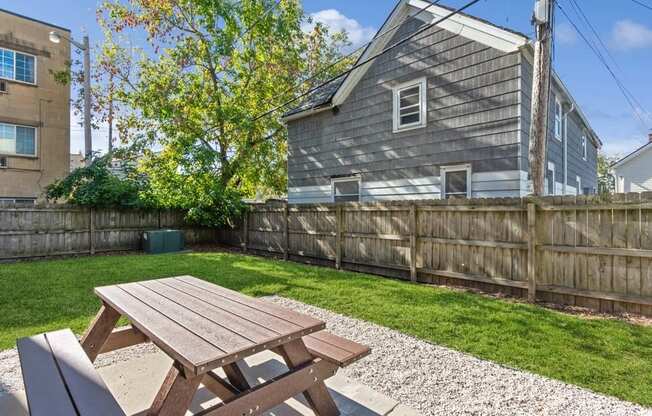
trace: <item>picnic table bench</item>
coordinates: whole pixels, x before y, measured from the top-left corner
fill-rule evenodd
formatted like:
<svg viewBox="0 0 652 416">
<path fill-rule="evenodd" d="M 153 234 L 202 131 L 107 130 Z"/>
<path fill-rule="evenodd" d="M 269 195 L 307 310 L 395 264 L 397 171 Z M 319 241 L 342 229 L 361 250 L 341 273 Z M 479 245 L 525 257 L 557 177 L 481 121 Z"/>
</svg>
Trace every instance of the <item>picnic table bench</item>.
<svg viewBox="0 0 652 416">
<path fill-rule="evenodd" d="M 309 316 L 188 276 L 170 278 L 96 288 L 95 293 L 104 303 L 79 343 L 70 330 L 58 331 L 19 340 L 18 346 L 31 416 L 88 415 L 114 416 L 125 415 L 92 365 L 98 354 L 150 341 L 174 360 L 149 410 L 149 415 L 184 416 L 200 384 L 220 398 L 222 403 L 196 414 L 203 416 L 260 414 L 302 392 L 316 414 L 322 416 L 340 415 L 338 410 L 324 383 L 341 367 L 347 366 L 368 354 L 369 348 L 325 331 L 325 323 Z M 245 358 L 268 349 L 280 355 L 290 369 L 287 373 L 252 387 L 247 381 L 238 363 Z M 131 322 L 131 327 L 114 329 L 121 315 Z M 214 370 L 223 369 L 226 378 L 220 377 Z"/>
</svg>

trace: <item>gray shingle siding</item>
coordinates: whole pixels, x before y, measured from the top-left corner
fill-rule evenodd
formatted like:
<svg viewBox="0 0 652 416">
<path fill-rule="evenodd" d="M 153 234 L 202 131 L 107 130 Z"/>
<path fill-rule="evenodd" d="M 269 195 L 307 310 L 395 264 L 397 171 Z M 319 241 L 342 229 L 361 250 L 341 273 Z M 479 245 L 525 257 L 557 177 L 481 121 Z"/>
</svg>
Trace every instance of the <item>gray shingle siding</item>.
<svg viewBox="0 0 652 416">
<path fill-rule="evenodd" d="M 568 194 L 577 187 L 577 176 L 581 176 L 582 188 L 588 188 L 592 193 L 597 187 L 597 161 L 598 149 L 589 137 L 588 129 L 575 110 L 568 115 L 566 131 L 567 137 L 562 136 L 561 141 L 556 138 L 554 133 L 555 123 L 555 100 L 557 96 L 564 105 L 564 114 L 571 108 L 567 98 L 556 85 L 553 85 L 550 98 L 548 130 L 547 160 L 554 163 L 556 169 L 555 180 L 563 186 L 564 180 L 564 140 L 568 140 L 567 149 L 567 173 L 568 177 L 567 182 L 568 186 L 573 188 L 566 189 Z M 523 77 L 522 81 L 523 89 L 522 94 L 523 100 L 522 105 L 523 121 L 522 125 L 521 158 L 521 168 L 525 171 L 529 171 L 528 156 L 529 137 L 531 106 L 531 99 L 532 65 L 524 58 L 522 64 Z M 581 138 L 584 133 L 587 138 L 587 160 L 583 160 L 581 152 Z"/>
<path fill-rule="evenodd" d="M 440 194 L 440 167 L 470 163 L 473 175 L 472 189 L 474 197 L 519 196 L 525 194 L 527 186 L 527 162 L 532 68 L 520 52 L 506 53 L 439 28 L 431 28 L 411 41 L 376 59 L 337 111 L 326 111 L 288 122 L 288 153 L 289 197 L 291 202 L 330 202 L 331 177 L 360 176 L 362 200 L 439 198 Z M 427 127 L 393 133 L 393 87 L 423 77 L 427 78 Z M 424 24 L 421 20 L 412 19 L 402 25 L 389 45 L 412 33 Z M 557 161 L 563 153 L 551 139 L 550 159 Z M 575 172 L 581 171 L 578 162 L 569 160 L 569 175 L 575 183 Z M 585 187 L 595 182 L 588 173 L 582 180 Z M 568 137 L 575 137 L 574 122 L 571 117 Z"/>
<path fill-rule="evenodd" d="M 519 53 L 506 54 L 439 28 L 433 28 L 392 52 L 382 56 L 373 63 L 336 114 L 330 111 L 289 122 L 289 143 L 288 166 L 290 187 L 330 186 L 331 177 L 361 174 L 363 183 L 373 183 L 365 187 L 369 199 L 376 199 L 378 193 L 373 182 L 432 177 L 432 182 L 426 185 L 385 186 L 388 193 L 394 188 L 397 193 L 438 197 L 439 166 L 471 163 L 473 173 L 478 173 L 518 169 Z M 428 122 L 425 128 L 393 133 L 393 86 L 422 77 L 427 77 Z M 408 35 L 425 24 L 417 19 L 411 19 L 398 30 L 390 44 Z M 477 187 L 488 195 L 492 185 L 478 181 Z M 501 195 L 507 190 L 505 182 L 496 184 L 496 192 Z M 515 185 L 512 180 L 507 187 Z M 513 190 L 519 192 L 518 185 Z"/>
</svg>

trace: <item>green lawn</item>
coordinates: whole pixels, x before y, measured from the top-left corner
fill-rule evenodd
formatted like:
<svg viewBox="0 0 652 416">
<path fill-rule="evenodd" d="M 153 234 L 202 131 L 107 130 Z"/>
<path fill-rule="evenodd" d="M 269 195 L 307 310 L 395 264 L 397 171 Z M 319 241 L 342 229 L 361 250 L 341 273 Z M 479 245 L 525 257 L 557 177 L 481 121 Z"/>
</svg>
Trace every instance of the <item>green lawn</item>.
<svg viewBox="0 0 652 416">
<path fill-rule="evenodd" d="M 0 265 L 0 349 L 13 348 L 16 338 L 62 327 L 70 327 L 78 333 L 83 331 L 100 304 L 92 292 L 93 287 L 123 282 L 188 274 L 255 296 L 277 294 L 399 330 L 423 339 L 499 363 L 526 370 L 644 405 L 652 407 L 652 329 L 612 320 L 587 320 L 534 306 L 493 299 L 473 294 L 328 269 L 225 253 L 196 253 L 179 255 L 99 257 Z"/>
</svg>

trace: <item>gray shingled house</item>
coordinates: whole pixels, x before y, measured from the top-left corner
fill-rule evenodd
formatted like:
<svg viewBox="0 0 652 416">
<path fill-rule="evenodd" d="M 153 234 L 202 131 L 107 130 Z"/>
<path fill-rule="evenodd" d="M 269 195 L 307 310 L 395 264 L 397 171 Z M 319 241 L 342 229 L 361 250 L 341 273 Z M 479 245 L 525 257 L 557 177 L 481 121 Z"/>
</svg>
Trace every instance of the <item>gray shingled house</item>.
<svg viewBox="0 0 652 416">
<path fill-rule="evenodd" d="M 317 91 L 304 104 L 284 115 L 288 128 L 288 198 L 291 203 L 309 203 L 447 198 L 454 197 L 506 197 L 527 195 L 531 186 L 528 177 L 528 140 L 530 119 L 533 49 L 527 36 L 465 14 L 459 14 L 433 27 L 355 71 Z M 597 187 L 597 151 L 601 143 L 582 111 L 557 75 L 552 81 L 547 163 L 547 193 L 557 195 L 592 194 Z M 361 62 L 427 25 L 449 14 L 451 9 L 438 5 L 422 11 L 429 4 L 421 0 L 401 0 L 362 56 Z"/>
</svg>

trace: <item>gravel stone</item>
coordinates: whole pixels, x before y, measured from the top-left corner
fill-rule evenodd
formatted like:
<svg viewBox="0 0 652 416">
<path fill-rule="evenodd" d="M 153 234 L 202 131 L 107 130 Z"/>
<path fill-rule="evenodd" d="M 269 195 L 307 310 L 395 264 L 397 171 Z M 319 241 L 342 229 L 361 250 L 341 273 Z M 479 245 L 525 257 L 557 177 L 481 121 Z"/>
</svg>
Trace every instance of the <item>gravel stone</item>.
<svg viewBox="0 0 652 416">
<path fill-rule="evenodd" d="M 652 410 L 613 398 L 597 394 L 585 389 L 547 378 L 482 360 L 463 353 L 429 343 L 381 326 L 337 314 L 326 310 L 276 296 L 265 299 L 291 309 L 311 315 L 326 322 L 328 330 L 336 334 L 370 346 L 373 354 L 342 370 L 345 376 L 357 380 L 368 387 L 420 412 L 424 415 L 451 415 L 504 416 L 510 415 L 626 416 L 635 415 L 652 416 Z M 0 351 L 0 394 L 24 389 L 16 349 Z M 101 355 L 95 365 L 101 367 L 156 352 L 157 348 L 149 343 Z"/>
<path fill-rule="evenodd" d="M 429 343 L 387 328 L 291 300 L 279 297 L 268 297 L 266 299 L 294 310 L 308 314 L 326 322 L 328 330 L 335 334 L 368 345 L 373 349 L 371 355 L 342 370 L 346 375 L 391 398 L 426 415 L 515 415 L 622 416 L 639 415 L 652 416 L 652 410 L 610 397 L 604 396 L 576 386 L 482 360 L 463 353 Z"/>
</svg>

